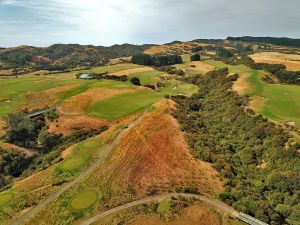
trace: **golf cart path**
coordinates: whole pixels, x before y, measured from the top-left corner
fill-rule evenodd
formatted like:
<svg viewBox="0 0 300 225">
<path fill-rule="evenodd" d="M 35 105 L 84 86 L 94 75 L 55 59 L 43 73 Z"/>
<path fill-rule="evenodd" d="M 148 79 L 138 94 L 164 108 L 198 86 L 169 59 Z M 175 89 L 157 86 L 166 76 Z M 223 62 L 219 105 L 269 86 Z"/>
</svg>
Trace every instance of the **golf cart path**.
<svg viewBox="0 0 300 225">
<path fill-rule="evenodd" d="M 86 170 L 77 176 L 76 178 L 65 185 L 60 189 L 43 200 L 37 205 L 30 209 L 28 211 L 21 215 L 12 222 L 11 225 L 16 225 L 20 224 L 24 222 L 48 204 L 57 198 L 66 191 L 89 176 L 103 161 L 123 136 L 123 135 L 127 133 L 130 128 L 138 123 L 146 113 L 147 111 L 146 109 L 140 116 L 136 118 L 127 125 L 127 127 L 129 128 L 121 130 L 117 136 L 110 145 L 106 147 L 99 158 Z"/>
<path fill-rule="evenodd" d="M 117 207 L 101 213 L 81 223 L 80 225 L 88 225 L 93 223 L 107 216 L 128 208 L 146 203 L 155 201 L 158 202 L 163 200 L 164 199 L 174 197 L 179 197 L 194 198 L 204 202 L 209 205 L 216 209 L 228 214 L 229 214 L 234 217 L 237 218 L 239 213 L 235 210 L 228 206 L 216 200 L 209 199 L 208 197 L 201 195 L 194 194 L 180 193 L 166 193 L 161 195 L 145 197 L 139 200 L 134 201 Z"/>
</svg>

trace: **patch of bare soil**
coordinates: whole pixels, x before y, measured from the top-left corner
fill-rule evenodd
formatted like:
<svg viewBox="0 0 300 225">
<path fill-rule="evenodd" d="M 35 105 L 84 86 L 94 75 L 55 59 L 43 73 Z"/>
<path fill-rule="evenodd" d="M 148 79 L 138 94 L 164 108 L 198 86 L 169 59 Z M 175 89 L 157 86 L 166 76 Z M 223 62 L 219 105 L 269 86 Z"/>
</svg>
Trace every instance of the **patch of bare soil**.
<svg viewBox="0 0 300 225">
<path fill-rule="evenodd" d="M 140 68 L 137 68 L 125 70 L 120 71 L 116 72 L 112 72 L 108 74 L 111 75 L 115 75 L 119 76 L 124 75 L 128 75 L 137 73 L 141 73 L 151 71 L 155 70 L 154 69 L 150 67 L 144 67 Z"/>
<path fill-rule="evenodd" d="M 219 180 L 217 172 L 207 163 L 195 160 L 190 153 L 182 133 L 176 120 L 168 113 L 174 106 L 172 101 L 163 100 L 157 107 L 156 111 L 147 114 L 138 124 L 131 128 L 129 132 L 123 136 L 116 148 L 107 161 L 105 171 L 108 176 L 114 181 L 114 185 L 119 186 L 122 184 L 127 183 L 134 187 L 138 196 L 144 196 L 153 192 L 165 192 L 169 190 L 173 190 L 177 187 L 190 186 L 196 186 L 201 193 L 214 195 L 223 191 L 222 182 Z"/>
<path fill-rule="evenodd" d="M 113 96 L 118 94 L 131 93 L 135 91 L 136 90 L 130 89 L 115 89 L 95 88 L 91 88 L 86 91 L 82 93 L 72 97 L 63 102 L 59 108 L 60 108 L 61 113 L 66 114 L 83 114 L 89 106 L 89 105 L 93 103 Z"/>
<path fill-rule="evenodd" d="M 76 131 L 83 130 L 88 131 L 92 129 L 98 129 L 103 126 L 107 124 L 108 123 L 104 120 L 91 118 L 85 115 L 66 115 L 60 114 L 57 120 L 54 121 L 49 123 L 49 127 L 48 131 L 51 133 L 61 133 L 65 135 L 69 135 L 76 132 Z"/>
<path fill-rule="evenodd" d="M 278 64 L 282 64 L 286 66 L 287 68 L 287 70 L 295 71 L 299 71 L 300 69 L 300 55 L 294 54 L 288 54 L 276 52 L 262 52 L 260 53 L 256 53 L 250 56 L 255 62 L 260 63 Z"/>
<path fill-rule="evenodd" d="M 168 221 L 163 220 L 157 216 L 142 216 L 135 219 L 131 222 L 127 223 L 127 225 L 193 225 L 197 224 L 206 225 L 220 225 L 229 224 L 228 221 L 228 216 L 223 216 L 215 210 L 209 206 L 203 203 L 196 203 L 184 209 L 180 217 L 181 218 L 172 219 Z"/>
<path fill-rule="evenodd" d="M 258 110 L 263 106 L 265 99 L 264 97 L 257 96 L 253 96 L 255 97 L 252 97 L 252 99 L 248 107 L 248 108 L 253 110 L 256 111 Z"/>
<path fill-rule="evenodd" d="M 6 132 L 5 128 L 6 130 L 6 124 L 4 120 L 0 119 L 0 136 L 6 135 L 5 134 Z"/>
<path fill-rule="evenodd" d="M 239 75 L 238 79 L 234 83 L 232 87 L 233 91 L 237 92 L 238 94 L 242 96 L 249 92 L 251 90 L 251 86 L 250 85 L 248 81 L 247 83 L 247 79 L 248 79 L 250 75 L 249 73 L 247 73 Z"/>
</svg>

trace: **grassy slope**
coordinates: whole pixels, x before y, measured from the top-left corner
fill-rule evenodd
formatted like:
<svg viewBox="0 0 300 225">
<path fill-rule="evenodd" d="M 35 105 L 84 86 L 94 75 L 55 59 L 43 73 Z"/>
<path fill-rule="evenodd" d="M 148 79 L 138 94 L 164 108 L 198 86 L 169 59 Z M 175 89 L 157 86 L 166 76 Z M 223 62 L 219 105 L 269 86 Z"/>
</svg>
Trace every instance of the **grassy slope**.
<svg viewBox="0 0 300 225">
<path fill-rule="evenodd" d="M 165 73 L 157 71 L 153 70 L 155 71 L 150 71 L 139 73 L 135 73 L 128 75 L 129 79 L 133 77 L 136 77 L 140 79 L 142 85 L 154 83 L 158 81 L 159 81 L 159 76 Z"/>
<path fill-rule="evenodd" d="M 210 60 L 207 60 L 204 62 L 217 68 L 221 68 L 228 67 L 231 73 L 239 73 L 241 76 L 244 73 L 251 73 L 251 75 L 248 79 L 248 81 L 252 87 L 252 91 L 247 94 L 254 97 L 257 96 L 264 97 L 265 100 L 261 107 L 256 110 L 259 113 L 271 119 L 278 120 L 278 121 L 287 122 L 291 121 L 296 122 L 296 126 L 300 128 L 300 87 L 293 85 L 282 85 L 268 84 L 264 82 L 259 78 L 265 75 L 263 71 L 254 70 L 244 65 L 233 66 L 231 65 L 227 65 L 222 62 Z"/>
<path fill-rule="evenodd" d="M 87 111 L 88 115 L 107 119 L 112 120 L 129 115 L 135 112 L 140 111 L 154 103 L 164 98 L 165 95 L 175 95 L 179 94 L 190 95 L 197 91 L 197 87 L 192 85 L 181 82 L 179 81 L 171 80 L 167 82 L 167 86 L 157 91 L 149 89 L 138 91 L 134 93 L 118 95 L 98 102 L 90 106 Z"/>
</svg>

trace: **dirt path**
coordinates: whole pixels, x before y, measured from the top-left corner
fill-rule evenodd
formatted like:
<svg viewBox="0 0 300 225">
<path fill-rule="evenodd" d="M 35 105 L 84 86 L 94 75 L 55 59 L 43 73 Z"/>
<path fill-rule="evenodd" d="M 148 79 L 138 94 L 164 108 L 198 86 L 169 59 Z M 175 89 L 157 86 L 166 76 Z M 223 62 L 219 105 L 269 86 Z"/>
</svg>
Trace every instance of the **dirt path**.
<svg viewBox="0 0 300 225">
<path fill-rule="evenodd" d="M 229 214 L 234 217 L 238 217 L 238 212 L 231 208 L 231 207 L 227 206 L 220 202 L 219 201 L 210 199 L 205 196 L 193 194 L 181 193 L 165 193 L 167 194 L 163 194 L 156 196 L 152 196 L 148 197 L 128 203 L 109 210 L 101 213 L 81 223 L 80 225 L 88 225 L 93 223 L 107 216 L 128 208 L 142 204 L 155 201 L 161 201 L 166 198 L 176 197 L 180 197 L 180 196 L 188 198 L 194 198 L 204 202 L 209 205 L 216 209 L 226 213 Z"/>
<path fill-rule="evenodd" d="M 66 191 L 89 176 L 102 162 L 119 141 L 122 137 L 124 135 L 129 131 L 131 127 L 138 123 L 146 113 L 147 111 L 146 109 L 146 111 L 136 118 L 130 123 L 128 124 L 128 128 L 121 131 L 119 133 L 112 143 L 107 147 L 105 149 L 99 158 L 86 170 L 73 180 L 65 185 L 59 190 L 56 192 L 52 194 L 42 201 L 36 206 L 30 209 L 25 213 L 20 216 L 11 223 L 11 225 L 16 225 L 20 224 L 31 217 L 32 216 L 48 204 L 57 198 Z"/>
</svg>

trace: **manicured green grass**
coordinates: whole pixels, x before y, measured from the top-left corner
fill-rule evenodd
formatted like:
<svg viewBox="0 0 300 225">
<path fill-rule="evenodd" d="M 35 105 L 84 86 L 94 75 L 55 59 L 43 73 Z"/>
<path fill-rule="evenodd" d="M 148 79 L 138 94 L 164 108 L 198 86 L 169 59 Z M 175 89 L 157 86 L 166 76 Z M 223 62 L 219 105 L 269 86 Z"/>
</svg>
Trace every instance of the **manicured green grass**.
<svg viewBox="0 0 300 225">
<path fill-rule="evenodd" d="M 241 75 L 241 76 L 246 73 L 251 73 L 247 80 L 251 86 L 251 91 L 247 94 L 254 97 L 257 96 L 263 97 L 265 100 L 261 107 L 255 110 L 260 114 L 268 118 L 282 122 L 295 122 L 297 127 L 300 128 L 300 86 L 292 85 L 270 84 L 265 83 L 260 79 L 267 73 L 259 70 L 254 70 L 244 65 L 235 66 L 224 64 L 223 62 L 211 60 L 206 60 L 205 63 L 209 64 L 217 68 L 222 68 L 227 67 L 231 73 L 237 73 Z"/>
<path fill-rule="evenodd" d="M 140 79 L 142 85 L 148 84 L 155 83 L 158 81 L 159 81 L 159 76 L 165 73 L 158 71 L 153 70 L 155 71 L 150 71 L 139 73 L 130 74 L 128 77 L 129 77 L 129 79 L 133 77 L 136 77 Z"/>
<path fill-rule="evenodd" d="M 82 81 L 75 79 L 64 79 L 44 77 L 20 77 L 22 78 L 4 79 L 0 79 L 0 99 L 8 100 L 10 102 L 0 101 L 0 117 L 7 115 L 10 111 L 24 100 L 23 95 L 29 92 L 37 92 L 65 85 L 72 84 L 77 84 Z"/>
<path fill-rule="evenodd" d="M 104 100 L 91 105 L 88 109 L 87 113 L 92 116 L 99 117 L 110 120 L 118 119 L 118 118 L 126 116 L 143 109 L 148 106 L 161 99 L 163 97 L 152 90 L 141 90 L 143 91 L 138 91 L 134 93 L 118 95 Z"/>
<path fill-rule="evenodd" d="M 157 212 L 158 214 L 162 214 L 168 211 L 170 207 L 170 199 L 166 199 L 162 200 L 159 204 L 157 208 Z"/>
<path fill-rule="evenodd" d="M 71 158 L 67 160 L 63 163 L 62 168 L 65 170 L 72 170 L 80 168 L 84 163 L 84 159 L 80 157 L 74 157 L 72 158 Z"/>
<path fill-rule="evenodd" d="M 227 67 L 231 73 L 243 73 L 252 72 L 252 69 L 244 65 L 239 65 L 235 66 L 226 64 L 220 61 L 210 60 L 207 60 L 203 61 L 203 62 L 212 66 L 213 66 L 218 69 Z"/>
<path fill-rule="evenodd" d="M 98 197 L 97 193 L 95 191 L 89 190 L 91 191 L 85 191 L 77 194 L 71 199 L 70 206 L 73 208 L 71 209 L 80 210 L 86 209 L 90 207 L 97 201 Z"/>
<path fill-rule="evenodd" d="M 154 103 L 164 98 L 165 95 L 178 95 L 176 94 L 190 95 L 197 92 L 198 88 L 193 85 L 184 83 L 180 81 L 171 80 L 167 82 L 167 87 L 162 88 L 158 91 L 150 90 L 144 90 L 138 91 L 134 93 L 117 95 L 113 97 L 104 100 L 96 103 L 90 106 L 87 111 L 88 115 L 102 118 L 110 120 L 114 120 L 131 114 L 142 110 Z"/>
<path fill-rule="evenodd" d="M 295 122 L 297 127 L 300 127 L 300 86 L 290 85 L 277 85 L 265 84 L 261 96 L 265 97 L 266 99 L 262 108 L 257 111 L 265 116 L 275 120 L 286 122 Z"/>
<path fill-rule="evenodd" d="M 88 139 L 78 144 L 74 151 L 60 166 L 60 168 L 67 171 L 79 169 L 85 165 L 93 156 L 97 150 L 99 150 L 102 145 L 102 142 L 100 138 L 95 137 L 95 138 Z"/>
<path fill-rule="evenodd" d="M 0 193 L 0 207 L 7 206 L 5 205 L 9 204 L 9 202 L 13 199 L 14 195 L 12 192 L 5 191 L 7 192 Z"/>
</svg>

